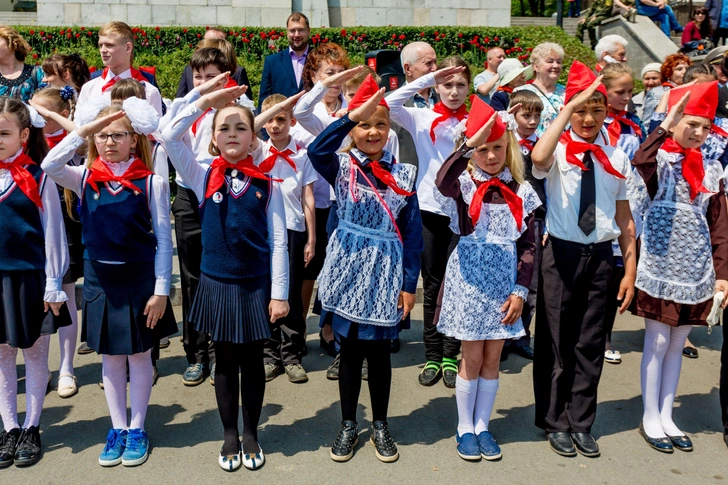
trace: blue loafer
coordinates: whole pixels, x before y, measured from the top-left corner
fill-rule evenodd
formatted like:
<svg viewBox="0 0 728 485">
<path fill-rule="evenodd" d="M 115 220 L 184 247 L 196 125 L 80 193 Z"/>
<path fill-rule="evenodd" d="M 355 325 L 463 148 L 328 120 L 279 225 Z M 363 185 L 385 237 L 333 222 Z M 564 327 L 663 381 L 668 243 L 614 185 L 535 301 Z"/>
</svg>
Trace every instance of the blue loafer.
<svg viewBox="0 0 728 485">
<path fill-rule="evenodd" d="M 641 423 L 639 427 L 639 432 L 643 437 L 649 446 L 658 451 L 665 453 L 673 453 L 674 449 L 673 445 L 670 439 L 666 437 L 660 438 L 653 438 L 648 436 L 645 431 Z"/>
<path fill-rule="evenodd" d="M 456 433 L 457 453 L 462 459 L 470 461 L 478 461 L 481 457 L 478 441 L 473 433 L 465 433 L 461 436 Z"/>
<path fill-rule="evenodd" d="M 502 456 L 502 451 L 491 433 L 487 431 L 484 431 L 478 434 L 477 439 L 480 453 L 483 459 L 490 461 L 499 460 Z"/>
<path fill-rule="evenodd" d="M 686 452 L 693 451 L 693 445 L 690 439 L 686 436 L 668 436 L 668 437 L 672 444 L 675 449 Z"/>
</svg>

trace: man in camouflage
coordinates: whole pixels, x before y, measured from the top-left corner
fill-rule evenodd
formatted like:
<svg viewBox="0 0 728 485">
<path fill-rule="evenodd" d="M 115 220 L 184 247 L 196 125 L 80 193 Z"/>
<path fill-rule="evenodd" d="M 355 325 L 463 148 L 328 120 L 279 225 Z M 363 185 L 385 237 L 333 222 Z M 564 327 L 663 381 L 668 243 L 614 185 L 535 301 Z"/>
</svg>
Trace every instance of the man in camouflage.
<svg viewBox="0 0 728 485">
<path fill-rule="evenodd" d="M 603 20 L 611 17 L 614 4 L 614 0 L 595 0 L 594 2 L 586 12 L 585 17 L 580 20 L 577 29 L 576 37 L 583 43 L 583 38 L 584 30 L 588 28 L 588 32 L 591 46 L 593 50 L 597 43 L 596 28 Z"/>
</svg>

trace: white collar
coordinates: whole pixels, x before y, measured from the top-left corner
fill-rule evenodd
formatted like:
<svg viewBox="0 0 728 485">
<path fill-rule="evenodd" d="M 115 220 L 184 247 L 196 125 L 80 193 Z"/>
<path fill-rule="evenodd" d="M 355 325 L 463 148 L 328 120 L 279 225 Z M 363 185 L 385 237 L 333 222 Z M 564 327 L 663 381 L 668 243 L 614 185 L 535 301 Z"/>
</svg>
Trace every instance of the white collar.
<svg viewBox="0 0 728 485">
<path fill-rule="evenodd" d="M 123 175 L 135 160 L 135 156 L 131 156 L 128 161 L 116 162 L 117 163 L 112 162 L 108 162 L 102 158 L 102 162 L 110 169 L 115 176 Z"/>
<path fill-rule="evenodd" d="M 291 154 L 294 155 L 299 151 L 299 147 L 296 143 L 292 136 L 289 133 L 289 142 L 285 149 L 281 151 L 290 150 L 294 153 Z M 270 139 L 265 142 L 265 144 L 268 148 L 269 151 L 273 151 L 271 149 L 275 147 Z"/>
<path fill-rule="evenodd" d="M 372 161 L 369 157 L 356 148 L 351 148 L 350 153 L 356 160 L 360 165 L 364 166 Z M 381 159 L 378 161 L 383 164 L 387 164 L 391 166 L 395 164 L 394 158 L 391 153 L 384 149 Z"/>
<path fill-rule="evenodd" d="M 603 129 L 602 128 L 593 143 L 594 144 L 599 146 L 604 147 L 610 146 Z M 569 128 L 572 140 L 577 142 L 588 143 L 587 141 L 582 138 L 578 135 L 576 135 L 572 128 Z"/>
<path fill-rule="evenodd" d="M 2 163 L 12 163 L 16 158 L 22 154 L 23 150 L 22 146 L 13 156 L 8 158 L 9 159 L 2 160 Z"/>
<path fill-rule="evenodd" d="M 472 178 L 479 182 L 485 182 L 491 179 L 493 176 L 484 171 L 474 164 L 473 168 L 470 172 Z M 506 184 L 512 181 L 513 179 L 512 175 L 508 167 L 504 167 L 503 169 L 496 177 Z"/>
</svg>

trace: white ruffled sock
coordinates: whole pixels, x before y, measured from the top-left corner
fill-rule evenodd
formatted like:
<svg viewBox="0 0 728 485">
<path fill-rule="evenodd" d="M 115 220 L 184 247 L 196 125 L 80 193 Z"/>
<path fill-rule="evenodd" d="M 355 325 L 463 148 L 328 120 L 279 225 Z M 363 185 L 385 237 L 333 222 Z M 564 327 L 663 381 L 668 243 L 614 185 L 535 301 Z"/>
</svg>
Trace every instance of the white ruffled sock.
<svg viewBox="0 0 728 485">
<path fill-rule="evenodd" d="M 456 399 L 458 411 L 458 424 L 457 431 L 460 436 L 466 433 L 474 433 L 474 413 L 476 400 L 477 396 L 478 380 L 465 380 L 458 375 L 456 378 Z"/>
</svg>

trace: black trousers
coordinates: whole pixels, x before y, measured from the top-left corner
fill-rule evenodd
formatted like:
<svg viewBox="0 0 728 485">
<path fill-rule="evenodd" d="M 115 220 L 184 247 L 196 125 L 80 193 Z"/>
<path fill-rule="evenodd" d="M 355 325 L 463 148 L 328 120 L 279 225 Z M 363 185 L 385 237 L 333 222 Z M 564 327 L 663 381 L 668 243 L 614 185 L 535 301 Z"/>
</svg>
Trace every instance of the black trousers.
<svg viewBox="0 0 728 485">
<path fill-rule="evenodd" d="M 724 436 L 728 436 L 728 332 L 724 325 L 723 330 L 723 344 L 721 354 L 720 386 L 720 401 L 722 413 L 722 418 L 724 429 Z"/>
<path fill-rule="evenodd" d="M 392 373 L 390 355 L 390 342 L 386 340 L 361 340 L 357 339 L 358 325 L 352 323 L 349 337 L 340 339 L 340 358 L 339 387 L 342 415 L 342 420 L 357 421 L 356 414 L 361 385 L 361 371 L 364 359 L 368 359 L 369 375 L 368 383 L 370 394 L 373 421 L 386 421 L 390 394 Z"/>
<path fill-rule="evenodd" d="M 180 270 L 180 276 L 182 292 L 183 328 L 183 347 L 189 364 L 213 364 L 215 360 L 214 348 L 207 334 L 195 330 L 194 324 L 188 321 L 189 310 L 199 283 L 200 269 L 202 251 L 201 230 L 197 197 L 192 190 L 180 186 L 171 209 L 175 219 L 175 230 Z"/>
<path fill-rule="evenodd" d="M 612 277 L 613 257 L 611 242 L 586 245 L 559 240 L 550 236 L 543 250 L 536 317 L 536 332 L 534 369 L 535 425 L 547 431 L 590 432 L 596 415 L 597 390 L 603 366 L 605 339 L 604 323 L 608 285 Z"/>
<path fill-rule="evenodd" d="M 306 333 L 306 324 L 303 318 L 302 290 L 304 271 L 304 251 L 307 240 L 306 232 L 288 230 L 289 278 L 289 291 L 288 298 L 290 310 L 287 316 L 277 321 L 271 329 L 271 337 L 265 341 L 264 358 L 265 363 L 281 364 L 285 365 L 301 363 Z"/>
<path fill-rule="evenodd" d="M 543 250 L 542 241 L 543 228 L 545 223 L 541 220 L 534 220 L 534 230 L 536 233 L 536 243 L 534 253 L 534 264 L 532 278 L 528 288 L 528 295 L 523 307 L 522 316 L 522 323 L 526 334 L 522 337 L 512 340 L 506 340 L 504 347 L 514 346 L 517 347 L 531 346 L 531 338 L 530 325 L 536 310 L 538 290 L 538 286 L 540 278 L 540 268 Z"/>
<path fill-rule="evenodd" d="M 438 299 L 445 273 L 448 258 L 457 243 L 457 239 L 449 228 L 449 217 L 435 214 L 427 211 L 421 211 L 424 250 L 421 256 L 421 273 L 423 281 L 424 297 L 423 307 L 424 319 L 423 335 L 424 339 L 426 360 L 430 361 L 441 362 L 444 357 L 456 359 L 460 349 L 460 342 L 456 339 L 442 335 L 437 330 L 434 322 Z"/>
</svg>

